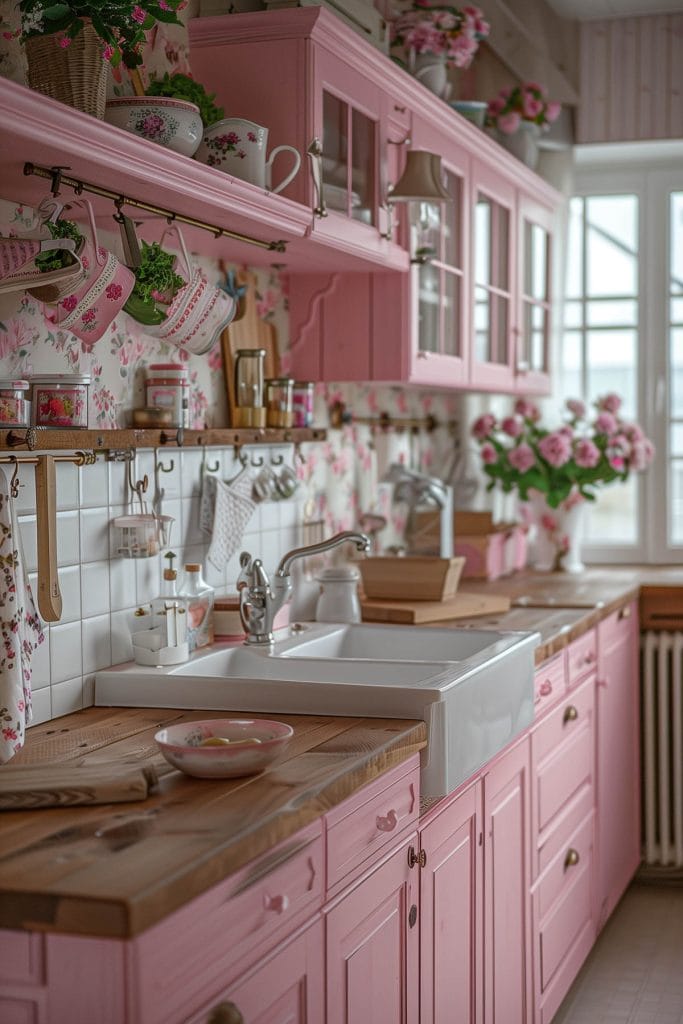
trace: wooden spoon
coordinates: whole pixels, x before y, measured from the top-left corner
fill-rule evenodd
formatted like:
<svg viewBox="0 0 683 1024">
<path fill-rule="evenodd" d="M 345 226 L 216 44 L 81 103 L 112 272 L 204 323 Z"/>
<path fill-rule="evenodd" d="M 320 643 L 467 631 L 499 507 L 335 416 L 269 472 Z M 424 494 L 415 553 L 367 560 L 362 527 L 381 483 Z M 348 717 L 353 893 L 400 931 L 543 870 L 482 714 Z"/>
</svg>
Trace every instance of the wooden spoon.
<svg viewBox="0 0 683 1024">
<path fill-rule="evenodd" d="M 43 619 L 48 622 L 59 621 L 63 609 L 57 569 L 56 532 L 56 478 L 54 456 L 39 456 L 35 469 L 38 557 L 38 589 L 37 600 L 40 613 Z"/>
</svg>

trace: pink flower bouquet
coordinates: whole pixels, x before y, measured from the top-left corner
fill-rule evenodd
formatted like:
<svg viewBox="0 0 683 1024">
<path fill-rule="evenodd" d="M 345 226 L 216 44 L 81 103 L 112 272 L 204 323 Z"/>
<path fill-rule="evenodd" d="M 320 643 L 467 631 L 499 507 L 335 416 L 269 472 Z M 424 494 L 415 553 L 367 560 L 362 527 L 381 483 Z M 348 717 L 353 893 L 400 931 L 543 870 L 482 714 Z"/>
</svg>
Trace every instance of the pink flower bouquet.
<svg viewBox="0 0 683 1024">
<path fill-rule="evenodd" d="M 462 10 L 452 6 L 432 4 L 425 0 L 414 0 L 413 7 L 400 15 L 391 25 L 392 47 L 402 48 L 405 54 L 428 54 L 443 55 L 448 66 L 468 68 L 479 46 L 479 42 L 489 34 L 490 27 L 481 10 L 473 6 L 465 6 Z"/>
<path fill-rule="evenodd" d="M 487 127 L 492 127 L 504 134 L 512 134 L 516 132 L 523 121 L 535 124 L 541 128 L 546 128 L 558 118 L 561 110 L 561 103 L 548 100 L 545 88 L 537 83 L 529 82 L 515 87 L 502 89 L 497 96 L 488 103 L 486 122 Z"/>
<path fill-rule="evenodd" d="M 566 421 L 552 431 L 540 425 L 540 410 L 531 402 L 521 399 L 516 402 L 513 414 L 498 422 L 492 414 L 481 415 L 472 426 L 472 434 L 479 443 L 484 472 L 489 478 L 488 490 L 499 482 L 506 493 L 518 489 L 521 500 L 527 501 L 531 490 L 543 493 L 550 508 L 557 508 L 572 495 L 594 501 L 597 487 L 619 480 L 625 481 L 630 473 L 645 470 L 654 458 L 654 446 L 637 424 L 622 420 L 618 415 L 622 402 L 617 394 L 608 394 L 595 401 L 595 414 L 589 419 L 584 403 L 578 400 L 566 401 Z"/>
</svg>

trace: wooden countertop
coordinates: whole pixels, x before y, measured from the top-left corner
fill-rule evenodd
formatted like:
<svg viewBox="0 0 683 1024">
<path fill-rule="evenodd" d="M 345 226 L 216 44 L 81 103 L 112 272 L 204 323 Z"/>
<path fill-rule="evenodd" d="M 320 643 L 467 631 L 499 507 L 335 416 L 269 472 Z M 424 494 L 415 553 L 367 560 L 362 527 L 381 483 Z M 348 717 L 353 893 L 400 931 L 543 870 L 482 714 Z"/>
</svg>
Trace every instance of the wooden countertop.
<svg viewBox="0 0 683 1024">
<path fill-rule="evenodd" d="M 170 768 L 158 752 L 152 736 L 163 725 L 206 718 L 206 713 L 168 710 L 91 708 L 30 729 L 24 749 L 13 760 L 12 764 L 54 764 L 153 763 L 162 776 L 158 791 L 143 802 L 32 811 L 1 812 L 2 844 L 0 855 L 0 927 L 127 938 L 138 934 L 329 810 L 362 786 L 426 746 L 426 725 L 412 720 L 277 715 L 296 730 L 284 760 L 259 776 L 229 780 L 198 780 Z M 227 712 L 211 712 L 212 717 L 232 717 Z"/>
</svg>

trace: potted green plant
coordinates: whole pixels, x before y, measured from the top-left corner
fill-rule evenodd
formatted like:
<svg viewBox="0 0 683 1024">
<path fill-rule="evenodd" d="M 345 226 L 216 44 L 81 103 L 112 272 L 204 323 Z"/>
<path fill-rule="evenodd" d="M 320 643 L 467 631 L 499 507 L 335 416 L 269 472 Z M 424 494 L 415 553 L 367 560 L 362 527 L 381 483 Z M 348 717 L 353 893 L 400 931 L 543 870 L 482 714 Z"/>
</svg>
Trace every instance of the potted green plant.
<svg viewBox="0 0 683 1024">
<path fill-rule="evenodd" d="M 164 250 L 158 242 L 149 244 L 142 242 L 139 265 L 134 270 L 136 280 L 133 291 L 122 309 L 143 325 L 159 325 L 166 319 L 166 314 L 158 305 L 168 305 L 186 282 L 174 271 L 176 256 Z"/>
<path fill-rule="evenodd" d="M 205 129 L 224 117 L 224 109 L 214 104 L 215 94 L 208 94 L 205 87 L 187 75 L 178 72 L 171 74 L 167 73 L 160 79 L 152 78 L 146 90 L 146 96 L 168 97 L 191 103 L 197 106 Z"/>
<path fill-rule="evenodd" d="M 177 13 L 181 0 L 55 0 L 19 0 L 22 23 L 22 40 L 26 46 L 29 87 L 102 119 L 104 115 L 108 67 L 121 64 L 130 69 L 142 64 L 142 49 L 148 32 L 157 21 L 179 24 Z"/>
<path fill-rule="evenodd" d="M 77 261 L 73 253 L 66 249 L 55 249 L 39 253 L 35 259 L 35 263 L 41 272 L 45 274 L 75 265 Z M 83 246 L 84 238 L 77 224 L 73 220 L 61 219 L 47 220 L 45 224 L 52 238 L 71 239 L 75 244 L 75 252 L 79 254 Z M 74 289 L 74 278 L 70 277 L 60 284 L 38 285 L 28 290 L 30 294 L 41 302 L 55 303 L 64 297 L 72 293 Z"/>
</svg>

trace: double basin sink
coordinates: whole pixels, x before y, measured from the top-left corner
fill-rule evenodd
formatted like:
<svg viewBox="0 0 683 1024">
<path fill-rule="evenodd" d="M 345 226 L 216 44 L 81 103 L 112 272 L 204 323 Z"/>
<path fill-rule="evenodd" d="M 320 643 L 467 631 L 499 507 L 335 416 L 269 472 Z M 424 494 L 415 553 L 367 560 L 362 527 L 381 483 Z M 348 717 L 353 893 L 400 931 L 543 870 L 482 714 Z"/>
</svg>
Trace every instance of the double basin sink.
<svg viewBox="0 0 683 1024">
<path fill-rule="evenodd" d="M 343 625 L 311 623 L 280 631 L 272 646 L 220 645 L 195 653 L 187 663 L 167 668 L 145 667 L 131 663 L 97 673 L 94 698 L 97 705 L 153 707 L 422 719 L 428 724 L 429 744 L 423 756 L 421 779 L 423 795 L 437 797 L 449 793 L 526 728 L 533 719 L 534 650 L 540 638 L 534 633 L 365 624 Z"/>
</svg>

